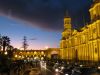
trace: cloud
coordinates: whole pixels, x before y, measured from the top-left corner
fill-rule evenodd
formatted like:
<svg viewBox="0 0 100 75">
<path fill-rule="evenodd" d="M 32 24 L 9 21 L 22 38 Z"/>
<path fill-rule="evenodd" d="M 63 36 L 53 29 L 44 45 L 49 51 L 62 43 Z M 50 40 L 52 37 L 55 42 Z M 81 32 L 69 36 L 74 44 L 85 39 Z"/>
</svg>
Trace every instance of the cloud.
<svg viewBox="0 0 100 75">
<path fill-rule="evenodd" d="M 62 30 L 63 28 L 63 23 L 64 13 L 65 9 L 69 11 L 67 12 L 71 13 L 69 14 L 72 18 L 72 21 L 73 27 L 77 27 L 75 26 L 76 22 L 76 21 L 81 20 L 83 14 L 85 17 L 86 17 L 88 13 L 88 10 L 92 2 L 91 0 L 76 0 L 78 1 L 74 0 L 0 0 L 0 13 L 3 13 L 4 14 L 12 17 L 15 18 L 25 21 L 26 21 L 32 24 L 33 26 L 35 22 L 37 26 L 38 24 L 38 27 L 52 30 Z M 78 24 L 80 25 L 84 23 L 82 23 L 82 22 Z M 81 12 L 82 14 L 78 14 Z M 88 21 L 87 19 L 86 21 Z"/>
<path fill-rule="evenodd" d="M 32 38 L 29 40 L 37 40 L 37 38 Z"/>
</svg>

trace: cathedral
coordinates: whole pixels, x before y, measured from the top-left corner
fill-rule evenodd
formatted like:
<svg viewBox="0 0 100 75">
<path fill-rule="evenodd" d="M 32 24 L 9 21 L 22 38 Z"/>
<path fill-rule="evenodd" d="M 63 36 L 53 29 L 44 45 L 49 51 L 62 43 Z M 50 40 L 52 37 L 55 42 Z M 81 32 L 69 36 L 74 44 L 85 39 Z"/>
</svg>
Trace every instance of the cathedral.
<svg viewBox="0 0 100 75">
<path fill-rule="evenodd" d="M 62 33 L 62 39 L 60 41 L 60 55 L 61 59 L 64 59 L 68 61 L 68 62 L 72 62 L 87 63 L 96 63 L 100 62 L 100 0 L 94 0 L 94 1 L 90 9 L 89 10 L 91 19 L 91 23 L 87 25 L 85 25 L 82 29 L 81 27 L 80 31 L 73 29 L 72 30 L 71 23 L 71 19 L 67 14 L 64 18 L 64 29 Z"/>
</svg>

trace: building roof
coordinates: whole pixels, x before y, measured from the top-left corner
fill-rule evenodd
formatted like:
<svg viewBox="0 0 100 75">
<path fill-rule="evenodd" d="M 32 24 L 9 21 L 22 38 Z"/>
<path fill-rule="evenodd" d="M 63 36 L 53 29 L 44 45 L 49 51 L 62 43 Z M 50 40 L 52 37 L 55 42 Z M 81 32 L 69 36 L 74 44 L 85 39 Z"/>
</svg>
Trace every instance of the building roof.
<svg viewBox="0 0 100 75">
<path fill-rule="evenodd" d="M 93 3 L 91 7 L 93 7 L 95 4 L 100 2 L 100 0 L 93 0 Z"/>
<path fill-rule="evenodd" d="M 97 1 L 97 3 L 100 2 L 100 0 L 94 0 L 92 1 L 96 3 Z"/>
</svg>

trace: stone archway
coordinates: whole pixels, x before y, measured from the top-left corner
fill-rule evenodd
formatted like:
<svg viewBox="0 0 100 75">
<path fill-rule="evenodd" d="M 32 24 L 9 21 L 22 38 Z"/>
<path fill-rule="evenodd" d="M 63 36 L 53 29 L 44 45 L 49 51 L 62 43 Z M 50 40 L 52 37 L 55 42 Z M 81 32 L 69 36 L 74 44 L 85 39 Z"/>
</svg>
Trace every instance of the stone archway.
<svg viewBox="0 0 100 75">
<path fill-rule="evenodd" d="M 51 54 L 51 59 L 58 59 L 59 55 L 58 51 L 52 51 Z"/>
<path fill-rule="evenodd" d="M 58 52 L 57 51 L 53 51 L 52 50 L 51 55 L 54 54 L 58 54 Z"/>
</svg>

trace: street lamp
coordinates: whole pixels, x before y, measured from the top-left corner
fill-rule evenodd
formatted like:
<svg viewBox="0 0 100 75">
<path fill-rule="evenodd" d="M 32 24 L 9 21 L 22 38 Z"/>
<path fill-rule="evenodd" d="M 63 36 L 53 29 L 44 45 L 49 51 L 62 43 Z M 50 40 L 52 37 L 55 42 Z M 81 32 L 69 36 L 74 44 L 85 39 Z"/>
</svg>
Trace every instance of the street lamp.
<svg viewBox="0 0 100 75">
<path fill-rule="evenodd" d="M 9 54 L 6 52 L 8 51 L 4 52 L 5 55 Z"/>
<path fill-rule="evenodd" d="M 19 55 L 15 55 L 16 59 L 18 56 Z"/>
</svg>

